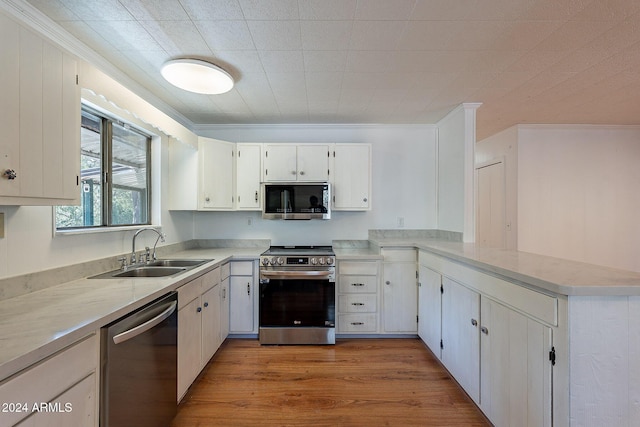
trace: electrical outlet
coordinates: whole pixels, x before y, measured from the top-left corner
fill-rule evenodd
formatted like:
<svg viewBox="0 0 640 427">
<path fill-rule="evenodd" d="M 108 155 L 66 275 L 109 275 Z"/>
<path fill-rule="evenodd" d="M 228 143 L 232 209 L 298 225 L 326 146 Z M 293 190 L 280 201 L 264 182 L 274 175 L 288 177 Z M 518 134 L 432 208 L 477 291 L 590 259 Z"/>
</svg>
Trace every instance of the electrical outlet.
<svg viewBox="0 0 640 427">
<path fill-rule="evenodd" d="M 252 226 L 253 222 L 253 221 L 252 217 L 248 217 L 247 220 L 247 224 L 248 226 Z"/>
</svg>

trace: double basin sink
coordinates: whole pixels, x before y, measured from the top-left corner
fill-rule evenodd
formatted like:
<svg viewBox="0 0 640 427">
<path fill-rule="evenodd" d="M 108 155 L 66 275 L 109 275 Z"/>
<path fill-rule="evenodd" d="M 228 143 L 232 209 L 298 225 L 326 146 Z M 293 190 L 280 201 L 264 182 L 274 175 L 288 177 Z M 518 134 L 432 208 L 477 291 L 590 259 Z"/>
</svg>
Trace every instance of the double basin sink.
<svg viewBox="0 0 640 427">
<path fill-rule="evenodd" d="M 136 277 L 140 278 L 161 277 L 165 277 L 179 274 L 208 262 L 213 261 L 213 259 L 159 259 L 161 260 L 152 261 L 144 264 L 134 265 L 124 270 L 120 269 L 90 277 L 91 279 L 130 278 Z"/>
</svg>

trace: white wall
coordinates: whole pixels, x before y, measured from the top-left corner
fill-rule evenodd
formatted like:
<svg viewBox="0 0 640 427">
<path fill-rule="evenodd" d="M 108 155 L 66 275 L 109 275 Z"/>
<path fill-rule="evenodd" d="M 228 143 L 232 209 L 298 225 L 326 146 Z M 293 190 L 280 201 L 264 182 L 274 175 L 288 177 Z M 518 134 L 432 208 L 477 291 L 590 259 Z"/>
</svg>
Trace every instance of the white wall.
<svg viewBox="0 0 640 427">
<path fill-rule="evenodd" d="M 518 246 L 519 250 L 630 270 L 640 271 L 640 171 L 640 128 L 616 126 L 521 126 L 519 128 L 518 163 Z"/>
<path fill-rule="evenodd" d="M 263 220 L 258 212 L 204 212 L 195 214 L 194 238 L 248 238 L 271 239 L 273 244 L 330 244 L 333 239 L 367 239 L 368 229 L 398 229 L 398 218 L 404 218 L 404 228 L 437 228 L 435 167 L 436 127 L 432 125 L 281 125 L 227 126 L 201 126 L 197 131 L 199 135 L 235 142 L 286 142 L 371 143 L 373 168 L 372 179 L 372 210 L 364 212 L 333 212 L 331 221 L 283 221 Z"/>
</svg>

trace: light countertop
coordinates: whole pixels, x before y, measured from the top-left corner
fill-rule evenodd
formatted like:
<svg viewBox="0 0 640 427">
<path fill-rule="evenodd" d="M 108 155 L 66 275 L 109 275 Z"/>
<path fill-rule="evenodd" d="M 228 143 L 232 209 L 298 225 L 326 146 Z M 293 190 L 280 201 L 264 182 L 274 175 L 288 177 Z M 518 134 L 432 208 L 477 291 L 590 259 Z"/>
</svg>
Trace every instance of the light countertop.
<svg viewBox="0 0 640 427">
<path fill-rule="evenodd" d="M 80 279 L 16 297 L 0 301 L 0 381 L 10 376 L 94 332 L 103 326 L 171 291 L 176 289 L 196 277 L 230 260 L 256 260 L 266 248 L 214 248 L 212 249 L 192 249 L 174 253 L 164 258 L 172 258 L 213 259 L 207 263 L 176 276 L 153 278 Z"/>
</svg>

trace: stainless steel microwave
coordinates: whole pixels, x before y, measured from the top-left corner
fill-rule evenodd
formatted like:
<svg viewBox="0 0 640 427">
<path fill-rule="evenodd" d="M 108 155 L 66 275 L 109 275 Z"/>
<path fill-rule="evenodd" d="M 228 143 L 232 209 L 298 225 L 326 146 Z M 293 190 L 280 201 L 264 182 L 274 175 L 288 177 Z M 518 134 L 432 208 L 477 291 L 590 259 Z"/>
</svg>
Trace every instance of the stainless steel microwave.
<svg viewBox="0 0 640 427">
<path fill-rule="evenodd" d="M 330 219 L 331 215 L 330 205 L 331 201 L 331 191 L 330 184 L 326 182 L 282 182 L 278 183 L 262 183 L 263 203 L 263 218 L 270 219 L 302 220 L 315 219 Z"/>
</svg>

